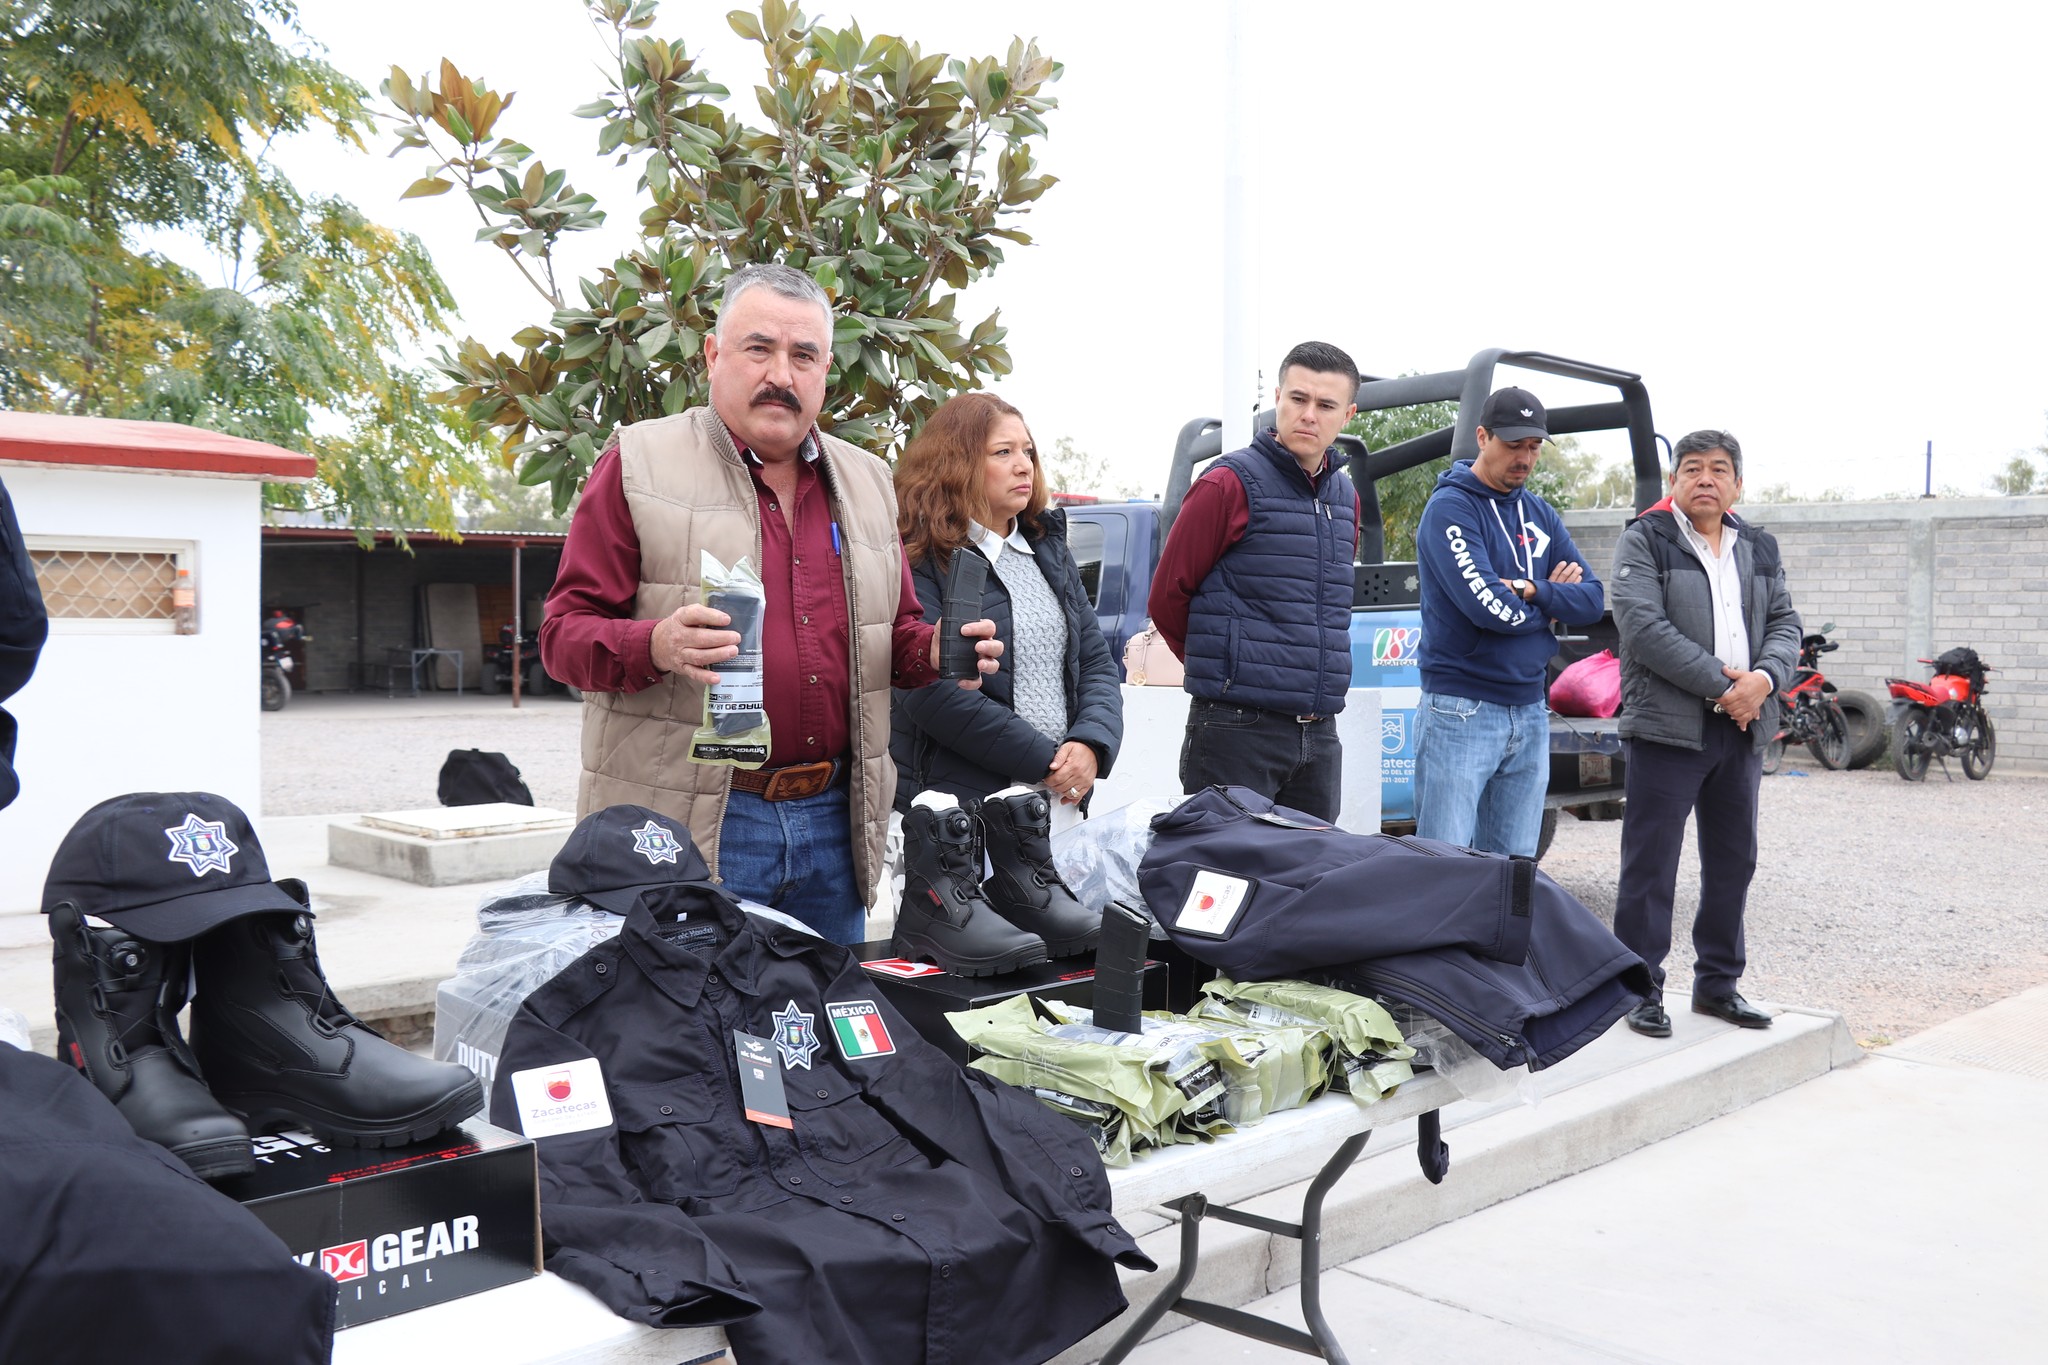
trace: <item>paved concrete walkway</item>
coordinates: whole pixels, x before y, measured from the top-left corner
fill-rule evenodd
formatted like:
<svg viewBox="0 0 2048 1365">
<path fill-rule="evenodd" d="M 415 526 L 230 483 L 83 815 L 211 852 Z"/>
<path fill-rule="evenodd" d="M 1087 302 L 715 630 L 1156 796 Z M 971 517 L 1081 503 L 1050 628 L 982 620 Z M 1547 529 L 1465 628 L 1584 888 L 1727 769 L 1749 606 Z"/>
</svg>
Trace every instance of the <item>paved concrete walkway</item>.
<svg viewBox="0 0 2048 1365">
<path fill-rule="evenodd" d="M 2048 987 L 2040 987 L 1653 1145 L 1324 1272 L 1323 1307 L 1352 1362 L 1744 1362 L 2034 1362 L 2048 1354 Z M 1141 1346 L 1131 1365 L 1297 1361 L 1303 1357 L 1198 1325 Z M 1292 1288 L 1246 1307 L 1299 1326 L 1298 1300 Z"/>
</svg>

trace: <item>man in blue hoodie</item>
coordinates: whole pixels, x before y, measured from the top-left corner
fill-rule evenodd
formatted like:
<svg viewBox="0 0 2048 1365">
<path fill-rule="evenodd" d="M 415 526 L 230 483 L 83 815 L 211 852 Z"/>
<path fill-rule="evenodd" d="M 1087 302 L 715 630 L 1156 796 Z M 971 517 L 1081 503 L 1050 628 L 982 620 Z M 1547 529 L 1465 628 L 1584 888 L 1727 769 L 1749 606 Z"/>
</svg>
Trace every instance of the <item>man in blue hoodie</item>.
<svg viewBox="0 0 2048 1365">
<path fill-rule="evenodd" d="M 1422 626 L 1419 663 L 1423 686 L 1417 712 L 1416 787 L 1418 835 L 1484 851 L 1530 857 L 1536 854 L 1550 753 L 1545 698 L 1546 667 L 1557 646 L 1549 625 L 1553 618 L 1574 626 L 1592 625 L 1603 615 L 1604 591 L 1551 506 L 1525 487 L 1548 433 L 1544 406 L 1526 390 L 1510 387 L 1492 393 L 1479 416 L 1477 459 L 1457 462 L 1439 478 L 1417 529 Z"/>
</svg>

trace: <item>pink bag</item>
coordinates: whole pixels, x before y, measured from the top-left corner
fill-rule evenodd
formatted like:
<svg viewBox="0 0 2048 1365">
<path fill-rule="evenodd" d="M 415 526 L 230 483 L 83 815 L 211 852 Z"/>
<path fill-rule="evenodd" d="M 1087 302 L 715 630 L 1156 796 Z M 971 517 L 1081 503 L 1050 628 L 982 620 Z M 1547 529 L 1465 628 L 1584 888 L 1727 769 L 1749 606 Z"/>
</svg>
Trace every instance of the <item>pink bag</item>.
<svg viewBox="0 0 2048 1365">
<path fill-rule="evenodd" d="M 1550 704 L 1553 711 L 1564 716 L 1608 718 L 1615 715 L 1620 708 L 1621 694 L 1620 663 L 1612 650 L 1603 650 L 1598 653 L 1577 661 L 1564 668 L 1550 690 Z"/>
<path fill-rule="evenodd" d="M 1123 660 L 1127 681 L 1133 686 L 1161 686 L 1178 687 L 1183 684 L 1184 668 L 1181 660 L 1175 656 L 1148 617 L 1144 630 L 1130 637 L 1125 646 Z"/>
</svg>

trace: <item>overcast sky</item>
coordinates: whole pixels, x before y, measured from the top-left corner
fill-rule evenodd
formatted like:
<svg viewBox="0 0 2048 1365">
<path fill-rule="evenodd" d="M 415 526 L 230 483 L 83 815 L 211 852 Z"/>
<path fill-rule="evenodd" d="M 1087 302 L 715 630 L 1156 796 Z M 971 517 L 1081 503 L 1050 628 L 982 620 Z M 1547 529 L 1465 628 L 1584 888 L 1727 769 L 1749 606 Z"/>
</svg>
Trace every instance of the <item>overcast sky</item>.
<svg viewBox="0 0 2048 1365">
<path fill-rule="evenodd" d="M 1224 119 L 1250 120 L 1260 275 L 1256 349 L 1267 371 L 1292 342 L 1315 337 L 1344 346 L 1372 374 L 1456 368 L 1481 347 L 1541 350 L 1642 373 L 1662 433 L 1726 426 L 1744 441 L 1750 484 L 1918 493 L 1926 441 L 1935 443 L 1934 481 L 1974 493 L 2013 454 L 2042 444 L 2048 398 L 2040 53 L 2048 49 L 2048 6 L 2011 4 L 1626 4 L 1248 3 L 1245 89 L 1223 89 L 1222 3 L 969 5 L 953 0 L 861 0 L 807 12 L 959 55 L 1000 54 L 1020 31 L 1065 66 L 1041 161 L 1060 180 L 1022 224 L 1037 238 L 966 297 L 963 318 L 1001 306 L 1017 370 L 998 390 L 1022 409 L 1043 446 L 1065 435 L 1156 493 L 1179 426 L 1219 412 L 1223 369 L 1220 182 Z M 613 212 L 607 229 L 569 241 L 568 259 L 588 269 L 633 241 L 635 173 L 595 157 L 596 124 L 567 114 L 602 92 L 602 48 L 578 0 L 301 0 L 303 24 L 337 64 L 373 90 L 394 61 L 417 75 L 444 57 L 518 99 L 498 129 L 532 146 Z M 477 218 L 460 195 L 398 202 L 421 165 L 301 142 L 280 155 L 303 188 L 333 191 L 426 240 L 461 304 L 464 330 L 497 347 L 546 308 L 492 247 L 471 244 Z M 667 0 L 654 33 L 685 42 L 752 118 L 760 55 L 724 24 L 729 4 Z M 1553 404 L 1582 396 L 1535 377 L 1528 384 Z"/>
</svg>

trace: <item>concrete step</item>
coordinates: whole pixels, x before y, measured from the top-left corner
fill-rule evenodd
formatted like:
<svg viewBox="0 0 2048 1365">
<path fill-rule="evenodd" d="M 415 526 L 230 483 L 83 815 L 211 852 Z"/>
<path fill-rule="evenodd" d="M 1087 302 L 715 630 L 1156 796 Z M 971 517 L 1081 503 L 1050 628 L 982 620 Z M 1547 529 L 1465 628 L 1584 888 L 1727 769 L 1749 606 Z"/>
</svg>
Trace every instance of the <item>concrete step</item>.
<svg viewBox="0 0 2048 1365">
<path fill-rule="evenodd" d="M 1568 1176 L 1608 1162 L 1856 1061 L 1862 1055 L 1838 1014 L 1767 1005 L 1778 1017 L 1770 1030 L 1744 1030 L 1682 1010 L 1673 1012 L 1674 1036 L 1668 1040 L 1644 1039 L 1620 1025 L 1564 1063 L 1526 1078 L 1530 1097 L 1458 1102 L 1441 1113 L 1452 1166 L 1442 1186 L 1430 1186 L 1417 1165 L 1413 1121 L 1376 1132 L 1366 1152 L 1326 1199 L 1320 1261 L 1326 1270 Z M 1300 1282 L 1300 1243 L 1256 1230 L 1205 1220 L 1192 1296 L 1232 1307 L 1245 1305 Z M 1315 1162 L 1300 1170 L 1268 1170 L 1258 1177 L 1208 1191 L 1212 1203 L 1229 1203 L 1269 1218 L 1298 1221 Z M 1178 1216 L 1165 1209 L 1125 1221 L 1162 1269 L 1150 1275 L 1123 1272 L 1126 1292 L 1136 1306 L 1148 1301 L 1180 1262 Z M 1095 1362 L 1124 1328 L 1120 1319 L 1058 1357 L 1057 1365 Z M 1151 1341 L 1191 1325 L 1189 1319 L 1169 1313 L 1146 1339 Z"/>
<path fill-rule="evenodd" d="M 328 824 L 327 861 L 330 865 L 431 887 L 507 881 L 551 865 L 576 824 L 574 812 L 501 803 L 367 814 L 355 820 L 335 819 Z"/>
</svg>

